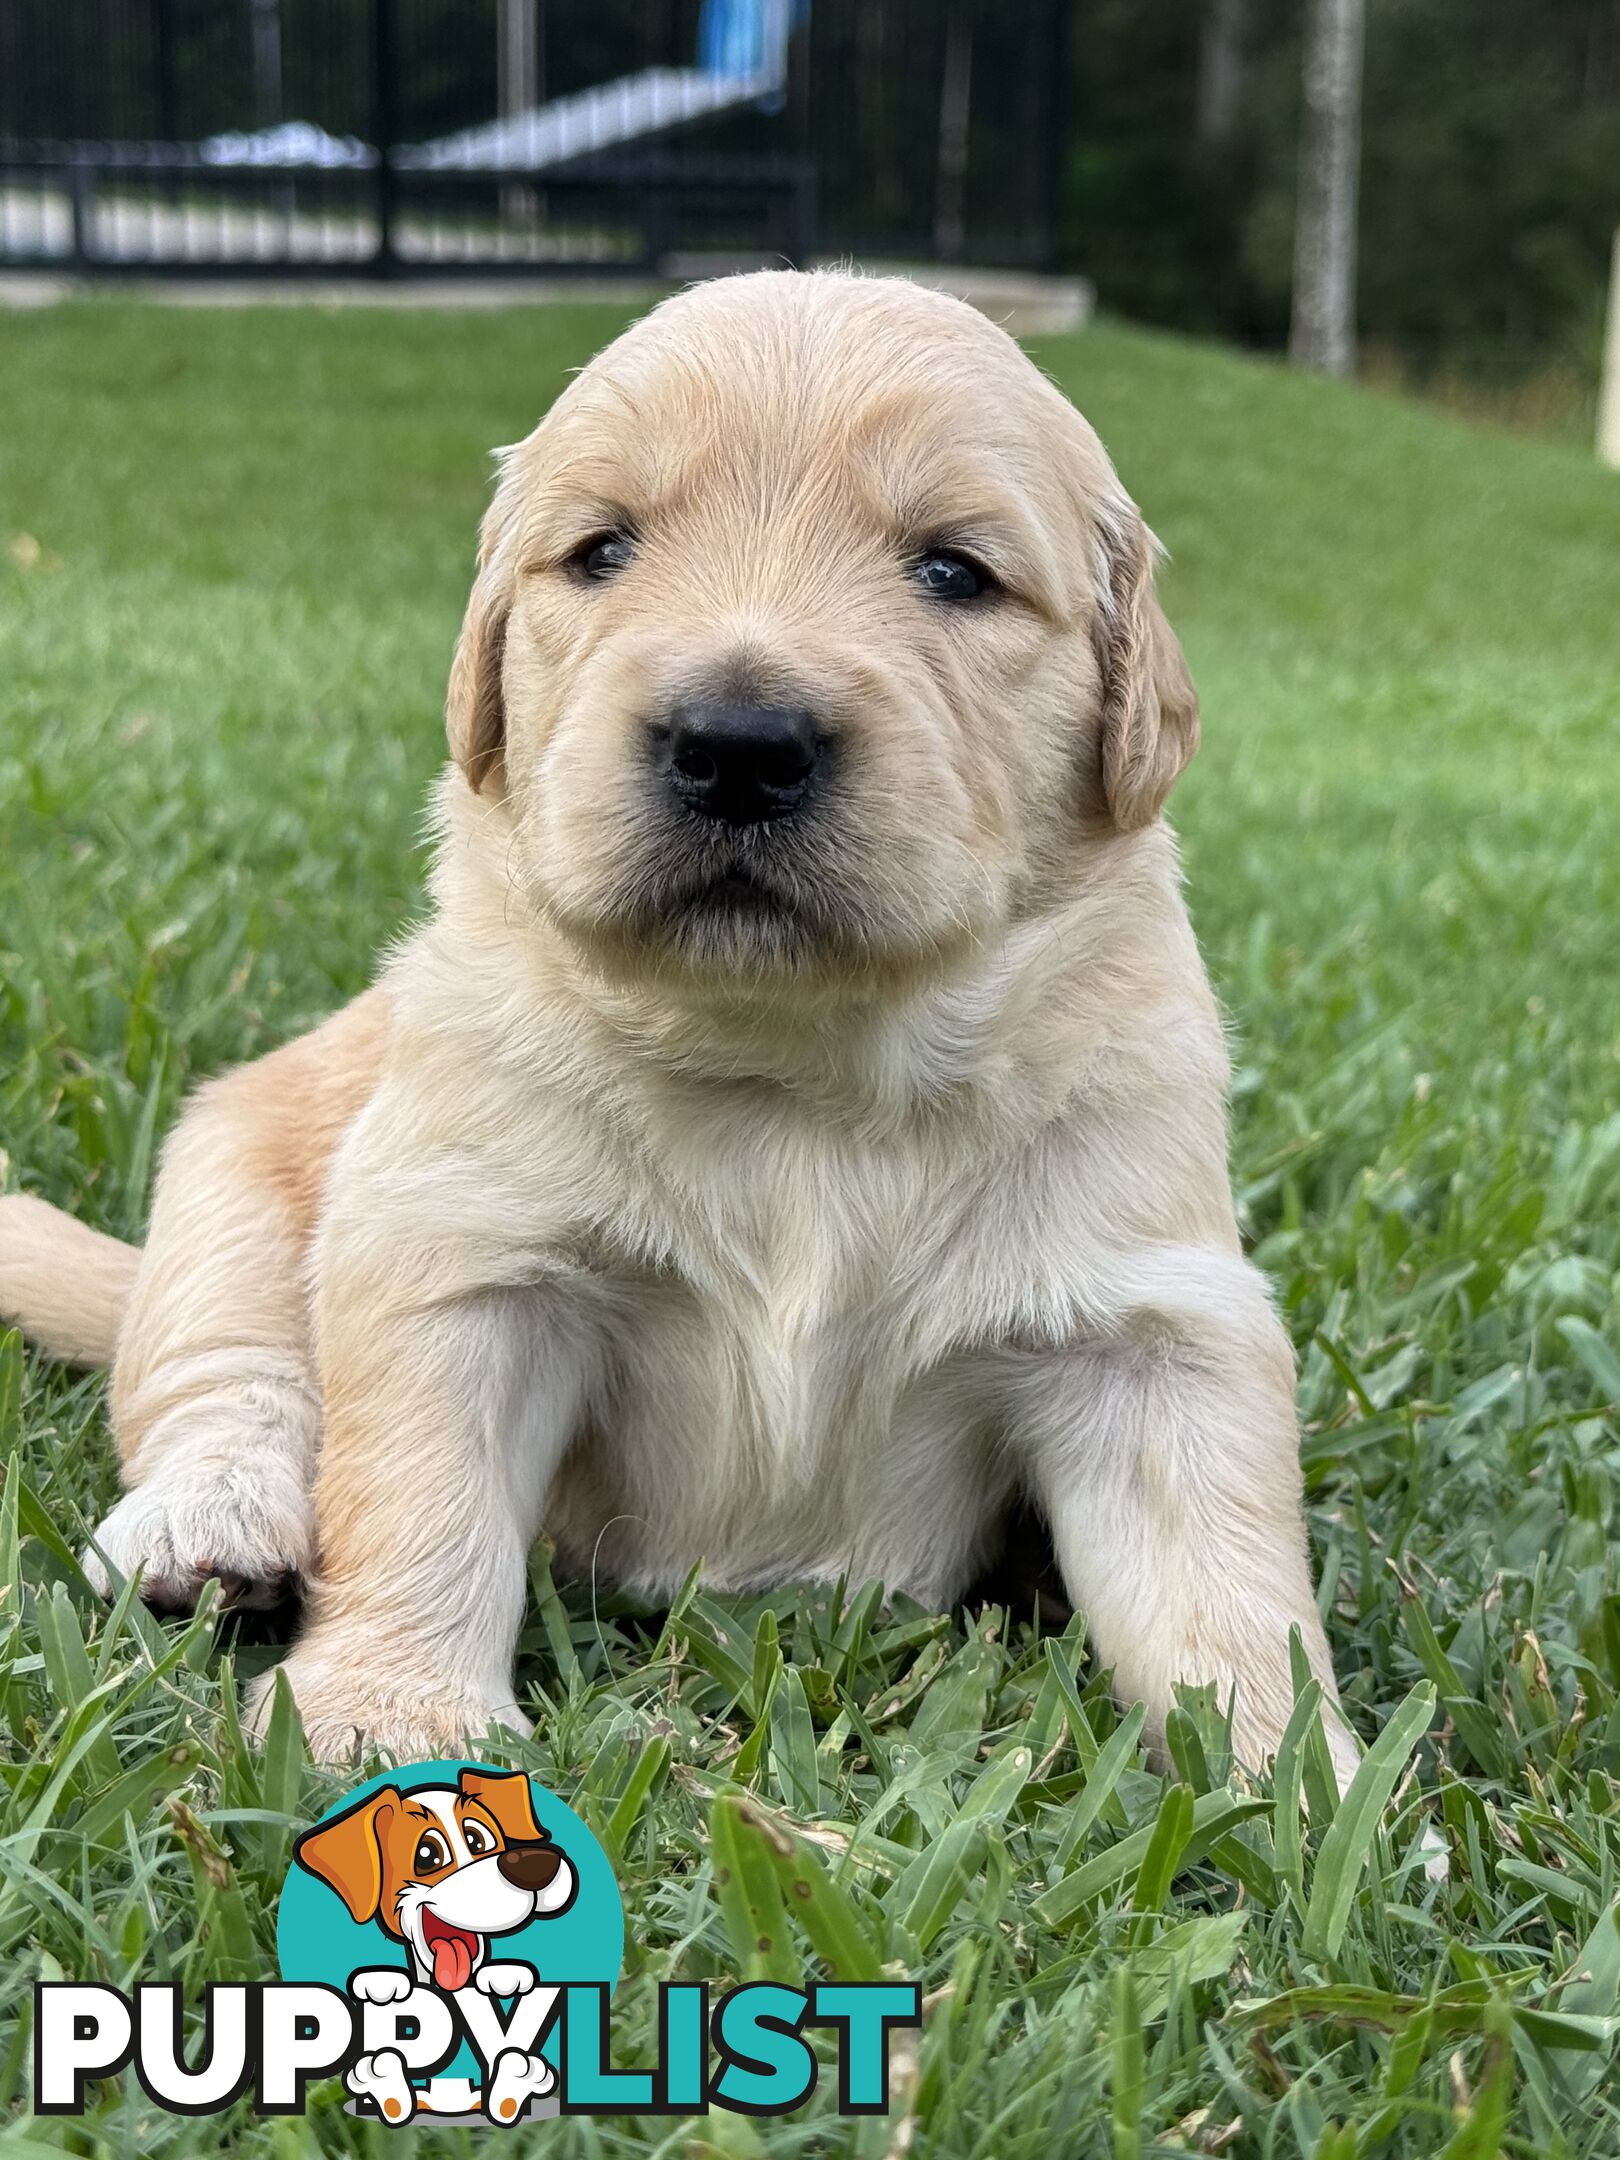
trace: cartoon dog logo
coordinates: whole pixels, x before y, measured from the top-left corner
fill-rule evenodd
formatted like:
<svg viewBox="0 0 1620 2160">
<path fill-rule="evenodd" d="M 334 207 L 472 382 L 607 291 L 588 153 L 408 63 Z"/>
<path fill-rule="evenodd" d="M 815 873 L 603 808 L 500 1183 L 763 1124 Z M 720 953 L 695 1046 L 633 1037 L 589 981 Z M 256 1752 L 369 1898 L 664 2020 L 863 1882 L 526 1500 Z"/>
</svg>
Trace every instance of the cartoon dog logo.
<svg viewBox="0 0 1620 2160">
<path fill-rule="evenodd" d="M 525 1995 L 539 1984 L 533 1966 L 491 1957 L 490 1941 L 567 1910 L 579 1890 L 575 1869 L 535 1818 L 527 1776 L 461 1769 L 456 1784 L 403 1789 L 389 1783 L 303 1835 L 295 1844 L 297 1861 L 336 1891 L 357 1923 L 373 1923 L 408 1950 L 409 1971 L 393 1966 L 355 1972 L 350 1989 L 361 2002 L 400 2002 L 420 1985 L 454 1998 L 469 1990 L 485 1997 Z M 348 2088 L 394 2123 L 407 2119 L 419 2107 L 462 2113 L 479 2099 L 463 2080 L 437 2080 L 427 2089 L 412 2087 L 399 2053 L 385 2050 L 359 2058 L 347 2075 Z M 495 2063 L 483 2101 L 485 2112 L 505 2123 L 555 2082 L 544 2058 L 512 2049 Z"/>
</svg>

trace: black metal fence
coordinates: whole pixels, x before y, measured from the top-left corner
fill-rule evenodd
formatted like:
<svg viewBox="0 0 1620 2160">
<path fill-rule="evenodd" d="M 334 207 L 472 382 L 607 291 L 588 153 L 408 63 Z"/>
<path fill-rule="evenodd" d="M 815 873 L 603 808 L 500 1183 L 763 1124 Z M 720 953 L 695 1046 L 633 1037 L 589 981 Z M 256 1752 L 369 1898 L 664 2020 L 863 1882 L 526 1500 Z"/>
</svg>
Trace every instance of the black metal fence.
<svg viewBox="0 0 1620 2160">
<path fill-rule="evenodd" d="M 653 272 L 692 257 L 805 259 L 814 252 L 1049 264 L 1060 225 L 1068 0 L 0 0 L 0 266 L 181 274 Z"/>
</svg>

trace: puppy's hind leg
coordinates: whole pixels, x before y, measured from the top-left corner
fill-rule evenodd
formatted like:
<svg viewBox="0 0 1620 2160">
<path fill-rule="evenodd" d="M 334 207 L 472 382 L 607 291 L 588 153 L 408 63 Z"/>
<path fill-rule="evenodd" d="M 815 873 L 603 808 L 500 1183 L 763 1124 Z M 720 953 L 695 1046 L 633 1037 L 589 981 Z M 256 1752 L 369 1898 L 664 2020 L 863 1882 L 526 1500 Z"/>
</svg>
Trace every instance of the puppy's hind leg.
<svg viewBox="0 0 1620 2160">
<path fill-rule="evenodd" d="M 207 1577 L 218 1577 L 234 1606 L 267 1606 L 279 1603 L 308 1571 L 314 1556 L 313 1481 L 322 1420 L 304 1269 L 331 1155 L 376 1082 L 386 1028 L 386 1002 L 373 991 L 310 1035 L 205 1087 L 189 1107 L 164 1152 L 148 1236 L 113 1360 L 112 1421 L 127 1491 L 96 1532 L 95 1547 L 121 1577 L 140 1571 L 148 1600 L 166 1609 L 190 1609 Z M 93 1549 L 86 1568 L 105 1591 L 112 1577 Z"/>
</svg>

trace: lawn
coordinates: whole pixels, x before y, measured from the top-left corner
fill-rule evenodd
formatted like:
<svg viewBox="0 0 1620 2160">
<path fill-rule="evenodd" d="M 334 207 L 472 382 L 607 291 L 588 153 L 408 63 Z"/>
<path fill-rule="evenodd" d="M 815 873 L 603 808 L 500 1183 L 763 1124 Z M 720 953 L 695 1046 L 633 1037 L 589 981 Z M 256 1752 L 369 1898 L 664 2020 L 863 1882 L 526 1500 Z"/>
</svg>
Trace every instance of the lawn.
<svg viewBox="0 0 1620 2160">
<path fill-rule="evenodd" d="M 1189 1703 L 1168 1781 L 1134 1755 L 1078 1631 L 1049 1648 L 1024 1616 L 880 1610 L 859 1592 L 687 1600 L 665 1621 L 551 1579 L 542 1554 L 519 1670 L 540 1734 L 520 1756 L 591 1821 L 620 1864 L 631 1946 L 616 2009 L 618 2061 L 646 2059 L 659 1981 L 814 1965 L 814 1942 L 788 1927 L 764 1960 L 711 1882 L 710 1831 L 740 1762 L 759 1802 L 799 1825 L 863 1955 L 921 1979 L 930 2001 L 920 2047 L 899 2046 L 891 2120 L 839 2121 L 826 2085 L 802 2118 L 565 2121 L 542 2134 L 557 2153 L 900 2154 L 1005 2160 L 1216 2149 L 1244 2155 L 1613 2155 L 1619 2147 L 1620 1574 L 1609 1539 L 1620 1465 L 1620 486 L 1567 448 L 1484 431 L 1410 404 L 1108 325 L 1035 350 L 1095 421 L 1174 559 L 1164 590 L 1205 695 L 1206 744 L 1176 798 L 1195 917 L 1235 1034 L 1235 1171 L 1246 1229 L 1294 1331 L 1320 1591 L 1352 1720 L 1368 1742 L 1422 1683 L 1437 1705 L 1381 1823 L 1317 1808 L 1300 1845 L 1297 1758 L 1277 1798 L 1209 1843 L 1185 1812 L 1226 1782 L 1219 1719 Z M 514 439 L 621 317 L 605 306 L 477 314 L 165 311 L 112 302 L 0 317 L 0 1176 L 126 1234 L 140 1227 L 155 1147 L 192 1080 L 285 1039 L 349 994 L 420 901 L 420 804 L 441 752 L 439 706 L 493 445 Z M 33 1980 L 269 1977 L 289 1835 L 350 1782 L 242 1743 L 226 1681 L 273 1652 L 95 1603 L 71 1554 L 114 1490 L 97 1380 L 61 1376 L 0 1338 L 4 1738 L 0 1808 L 0 2150 L 380 2152 L 322 2087 L 310 2123 L 163 2116 L 129 2077 L 94 2088 L 89 2121 L 27 2120 Z M 1447 1840 L 1450 1880 L 1427 1880 L 1418 1841 L 1427 1822 Z"/>
</svg>

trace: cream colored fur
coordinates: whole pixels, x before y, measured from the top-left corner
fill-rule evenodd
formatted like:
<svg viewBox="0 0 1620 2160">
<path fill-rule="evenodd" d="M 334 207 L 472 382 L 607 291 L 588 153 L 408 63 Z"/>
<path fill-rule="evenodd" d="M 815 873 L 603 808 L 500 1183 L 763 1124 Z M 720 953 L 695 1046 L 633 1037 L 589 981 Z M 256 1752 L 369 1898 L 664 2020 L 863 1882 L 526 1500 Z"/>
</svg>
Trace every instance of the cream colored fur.
<svg viewBox="0 0 1620 2160">
<path fill-rule="evenodd" d="M 129 1245 L 88 1228 L 32 1196 L 18 1194 L 0 1198 L 0 1317 L 20 1327 L 41 1349 L 64 1363 L 94 1367 L 108 1364 L 112 1360 L 119 1322 L 135 1278 L 140 1257 Z"/>
<path fill-rule="evenodd" d="M 1153 543 L 1089 427 L 1000 332 L 954 301 L 895 282 L 775 273 L 720 282 L 669 301 L 588 367 L 503 467 L 452 679 L 432 911 L 361 1003 L 304 1041 L 203 1091 L 168 1146 L 137 1282 L 61 1250 L 79 1282 L 43 1293 L 36 1220 L 21 1273 L 0 1248 L 0 1294 L 56 1348 L 99 1350 L 122 1303 L 113 1410 L 129 1490 L 98 1535 L 107 1559 L 185 1599 L 211 1570 L 249 1594 L 289 1569 L 310 1579 L 308 1622 L 285 1667 L 317 1750 L 339 1756 L 363 1736 L 409 1758 L 443 1755 L 493 1718 L 521 1724 L 511 1673 L 530 1541 L 544 1527 L 573 1565 L 668 1588 L 698 1560 L 719 1588 L 848 1574 L 942 1605 L 964 1590 L 1015 1495 L 1037 1503 L 1100 1654 L 1160 1728 L 1177 1680 L 1212 1681 L 1235 1700 L 1237 1746 L 1253 1762 L 1273 1751 L 1290 1708 L 1289 1628 L 1332 1687 L 1302 1531 L 1291 1353 L 1261 1278 L 1241 1256 L 1227 1180 L 1224 1037 L 1188 924 L 1162 801 L 1196 742 L 1196 699 L 1152 590 Z M 647 769 L 648 724 L 697 694 L 808 705 L 834 738 L 826 798 L 806 822 L 696 840 Z M 993 601 L 943 608 L 906 575 L 916 553 L 946 541 L 983 559 L 1005 588 Z M 780 901 L 736 917 L 692 897 L 724 844 Z M 635 561 L 604 585 L 570 567 L 580 544 L 611 527 L 635 532 Z"/>
</svg>

